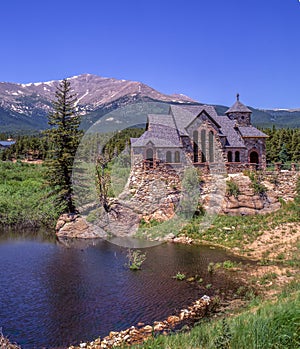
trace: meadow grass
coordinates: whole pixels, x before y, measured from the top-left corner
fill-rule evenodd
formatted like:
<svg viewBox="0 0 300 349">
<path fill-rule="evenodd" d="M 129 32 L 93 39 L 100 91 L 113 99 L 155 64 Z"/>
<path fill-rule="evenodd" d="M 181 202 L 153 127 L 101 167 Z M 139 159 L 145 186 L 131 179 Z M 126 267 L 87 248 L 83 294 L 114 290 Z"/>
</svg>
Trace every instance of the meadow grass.
<svg viewBox="0 0 300 349">
<path fill-rule="evenodd" d="M 17 163 L 7 162 L 0 162 L 0 224 L 3 226 L 30 226 L 34 227 L 47 226 L 53 226 L 58 215 L 53 203 L 53 197 L 50 196 L 51 191 L 50 187 L 46 184 L 45 176 L 46 168 L 42 165 L 30 164 L 18 162 Z"/>
<path fill-rule="evenodd" d="M 203 217 L 194 218 L 189 224 L 182 229 L 181 234 L 185 235 L 194 239 L 209 242 L 227 247 L 241 247 L 245 244 L 252 242 L 266 230 L 271 230 L 283 223 L 299 222 L 300 218 L 300 209 L 298 204 L 294 202 L 290 202 L 282 206 L 278 211 L 262 215 L 240 216 L 217 215 L 214 217 L 212 225 L 208 229 L 202 230 L 201 228 L 201 224 Z"/>
</svg>

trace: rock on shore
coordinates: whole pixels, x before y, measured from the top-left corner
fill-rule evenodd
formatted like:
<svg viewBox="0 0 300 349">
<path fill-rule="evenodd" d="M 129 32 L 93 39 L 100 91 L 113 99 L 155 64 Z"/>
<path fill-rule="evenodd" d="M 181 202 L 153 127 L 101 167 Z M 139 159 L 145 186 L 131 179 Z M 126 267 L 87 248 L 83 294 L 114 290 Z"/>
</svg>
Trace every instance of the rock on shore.
<svg viewBox="0 0 300 349">
<path fill-rule="evenodd" d="M 0 348 L 3 349 L 21 349 L 21 347 L 15 344 L 12 344 L 9 340 L 8 338 L 4 337 L 2 333 L 0 331 Z"/>
<path fill-rule="evenodd" d="M 98 338 L 91 342 L 86 343 L 82 343 L 78 346 L 71 346 L 67 349 L 80 349 L 85 348 L 90 349 L 113 348 L 141 343 L 158 334 L 166 335 L 173 329 L 188 320 L 196 320 L 203 317 L 208 313 L 209 309 L 213 307 L 214 302 L 211 298 L 205 295 L 196 301 L 186 309 L 182 309 L 179 314 L 170 316 L 166 319 L 162 321 L 157 321 L 150 325 L 133 326 L 125 330 L 119 332 L 111 331 L 108 336 L 107 336 L 102 339 Z"/>
<path fill-rule="evenodd" d="M 106 235 L 105 231 L 95 225 L 88 223 L 85 218 L 77 214 L 62 214 L 59 218 L 56 225 L 56 234 L 58 237 L 81 238 L 94 238 L 105 237 Z"/>
</svg>

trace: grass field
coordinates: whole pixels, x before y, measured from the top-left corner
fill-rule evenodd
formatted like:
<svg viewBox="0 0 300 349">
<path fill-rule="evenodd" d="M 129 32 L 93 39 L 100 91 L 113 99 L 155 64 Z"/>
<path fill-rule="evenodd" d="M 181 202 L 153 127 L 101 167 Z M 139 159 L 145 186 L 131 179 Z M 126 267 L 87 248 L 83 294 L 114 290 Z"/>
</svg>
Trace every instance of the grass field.
<svg viewBox="0 0 300 349">
<path fill-rule="evenodd" d="M 45 226 L 53 226 L 58 215 L 53 204 L 53 200 L 50 196 L 50 189 L 46 183 L 45 176 L 46 168 L 42 165 L 30 164 L 18 162 L 17 163 L 7 162 L 0 162 L 0 224 L 3 226 L 30 226 L 34 227 Z"/>
</svg>

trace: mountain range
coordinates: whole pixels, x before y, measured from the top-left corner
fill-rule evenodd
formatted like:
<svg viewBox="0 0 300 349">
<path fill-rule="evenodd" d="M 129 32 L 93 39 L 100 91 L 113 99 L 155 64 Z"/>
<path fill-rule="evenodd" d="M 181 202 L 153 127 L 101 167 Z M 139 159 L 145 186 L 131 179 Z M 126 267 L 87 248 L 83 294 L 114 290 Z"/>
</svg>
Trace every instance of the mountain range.
<svg viewBox="0 0 300 349">
<path fill-rule="evenodd" d="M 77 95 L 77 108 L 82 116 L 82 128 L 87 128 L 105 114 L 118 108 L 124 106 L 138 102 L 159 102 L 167 108 L 169 104 L 188 104 L 190 105 L 205 104 L 205 102 L 199 102 L 181 94 L 177 94 L 169 95 L 161 93 L 150 87 L 140 82 L 107 78 L 89 74 L 70 77 L 71 85 Z M 59 81 L 50 81 L 25 84 L 5 82 L 0 83 L 0 132 L 11 132 L 35 130 L 42 130 L 48 128 L 47 119 L 47 115 L 51 110 L 54 97 Z M 253 124 L 259 127 L 270 127 L 274 125 L 277 127 L 300 127 L 300 109 L 286 110 L 265 110 L 255 109 L 250 107 L 253 112 L 252 117 Z M 220 105 L 215 105 L 217 112 L 222 115 L 228 107 Z"/>
</svg>

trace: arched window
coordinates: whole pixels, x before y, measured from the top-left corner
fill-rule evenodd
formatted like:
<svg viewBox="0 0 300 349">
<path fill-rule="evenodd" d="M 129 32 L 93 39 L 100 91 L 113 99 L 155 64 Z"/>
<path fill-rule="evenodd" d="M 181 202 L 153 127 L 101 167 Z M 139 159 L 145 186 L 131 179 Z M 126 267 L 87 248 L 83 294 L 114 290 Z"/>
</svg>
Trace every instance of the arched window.
<svg viewBox="0 0 300 349">
<path fill-rule="evenodd" d="M 229 150 L 227 156 L 228 162 L 232 162 L 232 152 L 230 151 Z"/>
<path fill-rule="evenodd" d="M 235 162 L 240 162 L 240 153 L 241 152 L 237 151 L 235 153 Z"/>
<path fill-rule="evenodd" d="M 175 163 L 179 163 L 180 161 L 180 155 L 179 151 L 175 151 Z"/>
<path fill-rule="evenodd" d="M 152 167 L 153 167 L 153 150 L 152 148 L 148 148 L 146 151 L 146 160 L 149 161 L 149 166 Z"/>
<path fill-rule="evenodd" d="M 153 160 L 153 149 L 152 148 L 148 148 L 146 152 L 146 159 L 149 160 Z"/>
<path fill-rule="evenodd" d="M 206 162 L 206 130 L 202 129 L 201 132 L 201 152 L 202 150 L 201 158 L 202 156 L 201 162 Z"/>
<path fill-rule="evenodd" d="M 209 134 L 209 162 L 214 162 L 214 135 L 212 131 L 210 131 Z"/>
<path fill-rule="evenodd" d="M 198 149 L 199 151 L 198 142 L 198 131 L 194 131 L 193 134 L 193 160 L 196 164 L 197 163 L 199 159 L 198 158 Z"/>
<path fill-rule="evenodd" d="M 166 154 L 166 161 L 167 163 L 171 163 L 172 161 L 172 155 L 171 151 L 167 151 Z"/>
</svg>

